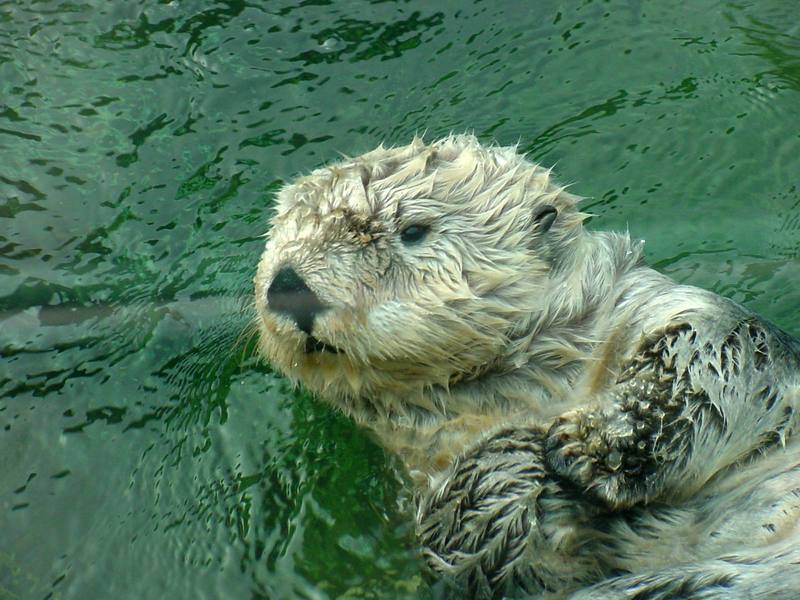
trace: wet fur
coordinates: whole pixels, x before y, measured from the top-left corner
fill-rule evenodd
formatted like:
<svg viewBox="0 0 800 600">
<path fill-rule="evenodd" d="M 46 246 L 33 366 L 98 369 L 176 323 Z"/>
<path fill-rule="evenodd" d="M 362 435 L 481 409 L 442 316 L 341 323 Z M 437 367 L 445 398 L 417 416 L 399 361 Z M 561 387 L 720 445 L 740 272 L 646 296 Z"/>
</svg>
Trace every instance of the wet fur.
<svg viewBox="0 0 800 600">
<path fill-rule="evenodd" d="M 418 533 L 430 565 L 457 595 L 481 598 L 575 594 L 574 598 L 781 598 L 800 587 L 800 447 L 794 441 L 800 392 L 800 343 L 736 304 L 700 289 L 676 284 L 642 264 L 640 246 L 625 235 L 584 231 L 576 197 L 552 181 L 550 171 L 529 163 L 511 148 L 481 146 L 472 136 L 452 136 L 427 145 L 419 139 L 402 148 L 381 148 L 303 177 L 282 189 L 255 282 L 262 352 L 274 366 L 374 432 L 382 444 L 402 457 L 419 486 Z M 314 321 L 313 337 L 341 352 L 307 352 L 307 335 L 266 305 L 266 291 L 278 268 L 289 263 L 328 308 Z M 419 244 L 403 245 L 400 232 L 412 223 L 430 226 L 430 235 Z M 558 210 L 551 227 L 536 219 L 547 206 Z"/>
</svg>

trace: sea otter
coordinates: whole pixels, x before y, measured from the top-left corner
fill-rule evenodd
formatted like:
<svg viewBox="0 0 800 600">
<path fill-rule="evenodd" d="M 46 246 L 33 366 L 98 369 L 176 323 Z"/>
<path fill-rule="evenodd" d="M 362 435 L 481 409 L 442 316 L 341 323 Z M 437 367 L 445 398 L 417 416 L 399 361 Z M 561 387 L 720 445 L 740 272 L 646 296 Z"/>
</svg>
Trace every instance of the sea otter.
<svg viewBox="0 0 800 600">
<path fill-rule="evenodd" d="M 587 231 L 577 197 L 553 181 L 551 171 L 529 162 L 513 148 L 483 145 L 471 135 L 455 135 L 430 143 L 415 138 L 408 146 L 375 150 L 314 171 L 281 189 L 254 284 L 262 353 L 273 366 L 373 432 L 379 442 L 402 458 L 418 488 L 417 532 L 429 565 L 459 597 L 686 598 L 787 598 L 800 591 L 800 446 L 795 439 L 800 401 L 800 342 L 732 301 L 695 287 L 677 284 L 643 264 L 641 244 L 622 234 Z"/>
</svg>

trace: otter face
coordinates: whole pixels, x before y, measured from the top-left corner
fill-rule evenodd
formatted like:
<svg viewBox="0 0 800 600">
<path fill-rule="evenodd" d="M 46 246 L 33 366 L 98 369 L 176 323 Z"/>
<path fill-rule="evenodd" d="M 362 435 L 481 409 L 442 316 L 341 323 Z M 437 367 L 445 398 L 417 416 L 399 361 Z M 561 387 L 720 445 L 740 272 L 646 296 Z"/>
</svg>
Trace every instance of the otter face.
<svg viewBox="0 0 800 600">
<path fill-rule="evenodd" d="M 455 136 L 427 145 L 418 140 L 403 148 L 376 150 L 340 164 L 317 170 L 282 189 L 254 284 L 263 353 L 274 366 L 328 400 L 345 408 L 359 398 L 369 397 L 374 408 L 389 397 L 425 406 L 425 389 L 474 377 L 499 365 L 539 307 L 550 267 L 538 242 L 552 223 L 574 221 L 574 198 L 549 184 L 549 172 L 527 163 L 510 148 L 483 148 L 472 136 Z"/>
</svg>

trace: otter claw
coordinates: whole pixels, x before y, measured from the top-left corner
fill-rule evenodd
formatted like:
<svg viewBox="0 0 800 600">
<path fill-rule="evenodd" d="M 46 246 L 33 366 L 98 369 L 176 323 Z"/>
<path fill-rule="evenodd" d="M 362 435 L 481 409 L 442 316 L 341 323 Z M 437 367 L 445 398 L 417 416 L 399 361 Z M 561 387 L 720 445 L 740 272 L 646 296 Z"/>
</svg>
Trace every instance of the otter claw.
<svg viewBox="0 0 800 600">
<path fill-rule="evenodd" d="M 565 479 L 583 487 L 588 486 L 591 482 L 594 469 L 592 463 L 594 462 L 587 448 L 587 431 L 581 415 L 576 412 L 559 418 L 554 422 L 549 431 L 544 445 L 546 461 L 553 472 Z"/>
</svg>

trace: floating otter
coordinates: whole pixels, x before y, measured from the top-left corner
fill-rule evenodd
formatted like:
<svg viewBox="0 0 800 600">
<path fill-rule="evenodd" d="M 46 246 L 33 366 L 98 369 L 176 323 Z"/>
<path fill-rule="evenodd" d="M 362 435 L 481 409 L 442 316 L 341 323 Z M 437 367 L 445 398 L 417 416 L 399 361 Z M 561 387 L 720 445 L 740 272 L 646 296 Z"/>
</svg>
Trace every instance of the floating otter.
<svg viewBox="0 0 800 600">
<path fill-rule="evenodd" d="M 623 234 L 586 232 L 575 196 L 553 182 L 550 171 L 528 162 L 512 148 L 481 145 L 473 136 L 451 136 L 427 145 L 419 139 L 402 148 L 382 148 L 313 172 L 282 188 L 254 285 L 263 354 L 272 365 L 375 433 L 379 442 L 402 458 L 418 486 L 417 532 L 430 566 L 461 596 L 478 598 L 567 596 L 578 599 L 633 598 L 785 598 L 800 591 L 800 445 L 794 439 L 800 401 L 800 342 L 731 301 L 694 287 L 677 284 L 642 264 L 641 245 Z"/>
</svg>

